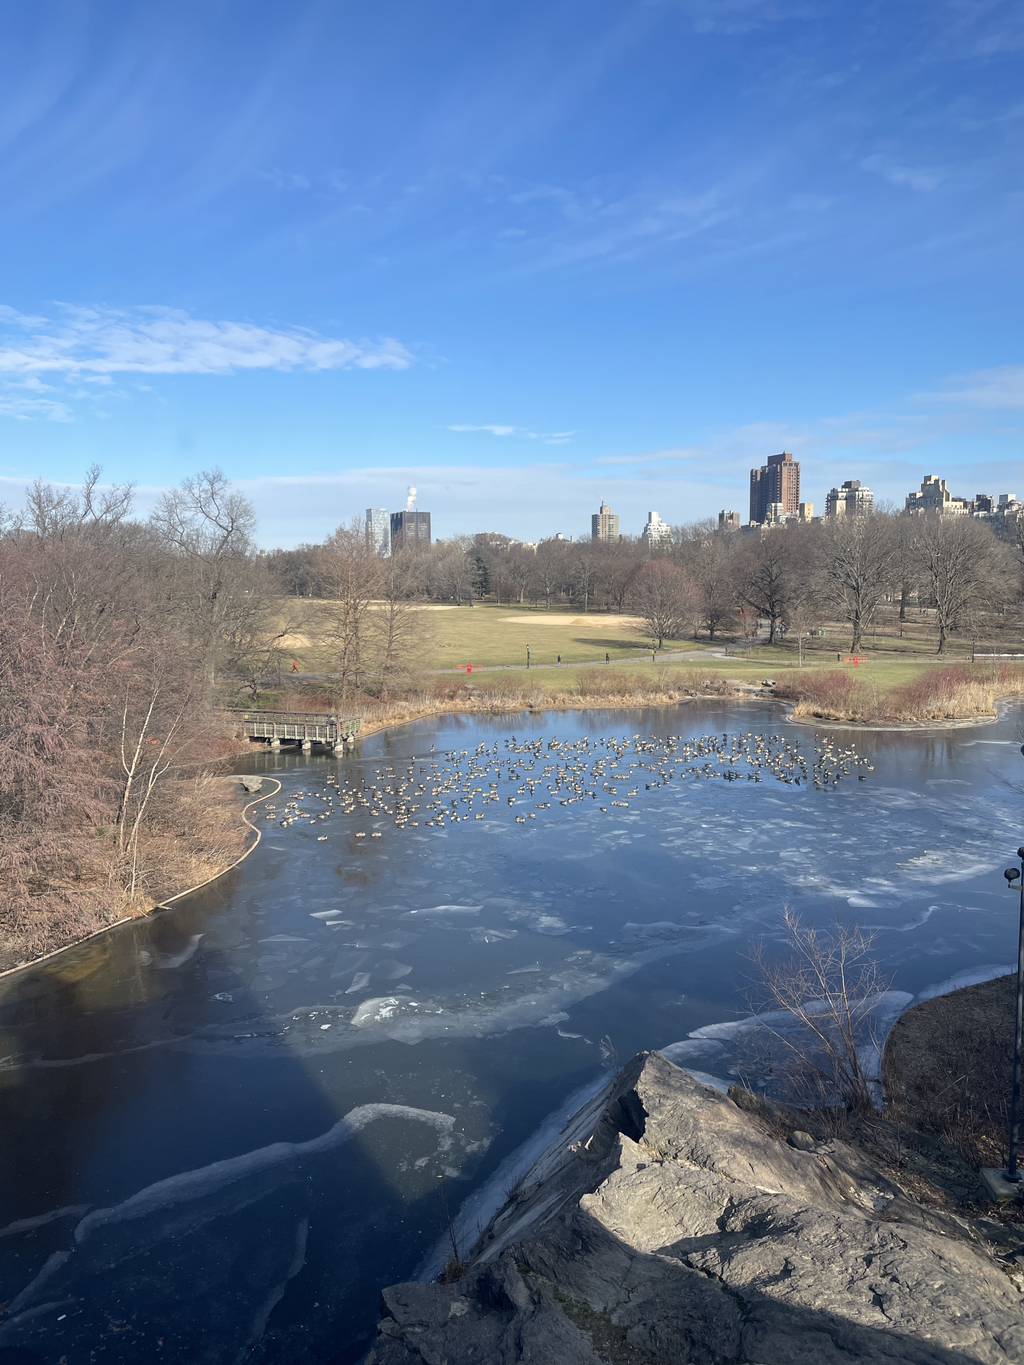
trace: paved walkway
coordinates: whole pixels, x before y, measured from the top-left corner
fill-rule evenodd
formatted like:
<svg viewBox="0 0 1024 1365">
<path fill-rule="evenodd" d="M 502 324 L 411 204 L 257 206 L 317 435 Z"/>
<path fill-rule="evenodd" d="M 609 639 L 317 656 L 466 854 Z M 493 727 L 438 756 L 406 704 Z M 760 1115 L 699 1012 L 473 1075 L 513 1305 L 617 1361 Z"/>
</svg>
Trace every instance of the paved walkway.
<svg viewBox="0 0 1024 1365">
<path fill-rule="evenodd" d="M 729 646 L 710 646 L 689 650 L 665 650 L 657 652 L 652 660 L 651 650 L 624 656 L 613 656 L 607 661 L 603 655 L 585 659 L 565 659 L 560 666 L 553 660 L 545 658 L 532 661 L 529 670 L 525 663 L 486 664 L 472 663 L 472 676 L 486 672 L 525 672 L 537 669 L 583 667 L 637 667 L 672 663 L 699 662 L 713 659 L 718 660 L 733 658 L 750 661 L 758 643 L 750 649 L 741 651 Z M 436 676 L 467 675 L 467 665 L 473 661 L 468 660 L 464 663 L 426 670 L 430 674 Z M 308 681 L 327 681 L 337 675 L 327 673 L 303 672 L 292 676 Z"/>
<path fill-rule="evenodd" d="M 552 659 L 545 658 L 532 660 L 528 670 L 526 663 L 490 664 L 472 664 L 473 673 L 493 671 L 531 671 L 535 669 L 579 667 L 617 667 L 672 663 L 736 657 L 740 658 L 747 657 L 725 647 L 709 647 L 691 650 L 658 650 L 653 658 L 650 650 L 624 656 L 613 656 L 606 661 L 604 655 L 583 659 L 564 659 L 560 665 Z M 428 670 L 433 674 L 465 673 L 467 664 L 472 661 L 466 663 Z"/>
</svg>

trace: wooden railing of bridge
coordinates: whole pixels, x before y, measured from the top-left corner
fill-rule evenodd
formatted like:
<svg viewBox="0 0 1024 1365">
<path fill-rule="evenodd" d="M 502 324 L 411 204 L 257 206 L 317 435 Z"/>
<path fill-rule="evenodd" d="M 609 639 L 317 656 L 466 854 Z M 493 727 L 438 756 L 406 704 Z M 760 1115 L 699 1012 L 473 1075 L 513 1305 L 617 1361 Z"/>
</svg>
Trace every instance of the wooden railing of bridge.
<svg viewBox="0 0 1024 1365">
<path fill-rule="evenodd" d="M 305 747 L 315 743 L 334 747 L 352 742 L 360 727 L 360 719 L 324 712 L 301 712 L 232 708 L 224 711 L 249 739 L 269 741 L 273 747 L 283 741 L 300 743 Z"/>
</svg>

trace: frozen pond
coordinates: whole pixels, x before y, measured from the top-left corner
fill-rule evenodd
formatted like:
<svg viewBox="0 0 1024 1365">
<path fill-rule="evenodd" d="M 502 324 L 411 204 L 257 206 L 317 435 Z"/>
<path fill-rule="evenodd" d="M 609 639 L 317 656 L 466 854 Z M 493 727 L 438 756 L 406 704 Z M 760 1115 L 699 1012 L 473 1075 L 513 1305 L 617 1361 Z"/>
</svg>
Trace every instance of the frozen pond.
<svg viewBox="0 0 1024 1365">
<path fill-rule="evenodd" d="M 893 990 L 879 1008 L 882 1019 L 949 982 L 1010 968 L 1015 916 L 1000 872 L 1021 840 L 1020 710 L 990 726 L 930 732 L 862 734 L 783 725 L 770 707 L 708 706 L 430 721 L 369 739 L 344 760 L 254 754 L 249 766 L 283 780 L 259 850 L 234 873 L 173 911 L 127 926 L 0 985 L 0 1157 L 5 1177 L 0 1194 L 0 1358 L 34 1361 L 356 1361 L 364 1350 L 382 1284 L 411 1275 L 445 1238 L 445 1211 L 479 1207 L 511 1177 L 516 1153 L 551 1113 L 638 1049 L 664 1047 L 681 1063 L 726 1082 L 733 1078 L 752 976 L 751 943 L 777 938 L 787 904 L 809 923 L 873 926 Z"/>
</svg>

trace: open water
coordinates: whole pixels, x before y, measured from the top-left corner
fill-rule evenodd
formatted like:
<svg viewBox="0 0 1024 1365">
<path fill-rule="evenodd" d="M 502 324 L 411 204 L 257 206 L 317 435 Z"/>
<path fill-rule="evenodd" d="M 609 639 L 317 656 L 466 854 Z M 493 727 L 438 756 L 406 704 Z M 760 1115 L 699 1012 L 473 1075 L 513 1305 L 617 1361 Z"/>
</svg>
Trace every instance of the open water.
<svg viewBox="0 0 1024 1365">
<path fill-rule="evenodd" d="M 786 905 L 809 923 L 871 926 L 891 987 L 876 1003 L 880 1030 L 914 999 L 1010 968 L 1015 942 L 1015 905 L 1000 874 L 1024 835 L 1024 766 L 1019 708 L 989 726 L 907 733 L 861 733 L 786 725 L 773 707 L 711 704 L 649 710 L 433 720 L 368 739 L 342 760 L 255 751 L 247 767 L 282 779 L 260 847 L 238 870 L 170 911 L 130 924 L 0 985 L 0 1362 L 354 1362 L 373 1333 L 380 1287 L 444 1260 L 448 1210 L 463 1241 L 516 1179 L 546 1122 L 549 1136 L 574 1101 L 640 1048 L 661 1048 L 714 1083 L 772 1083 L 744 1043 L 754 982 L 753 943 L 776 952 Z"/>
</svg>

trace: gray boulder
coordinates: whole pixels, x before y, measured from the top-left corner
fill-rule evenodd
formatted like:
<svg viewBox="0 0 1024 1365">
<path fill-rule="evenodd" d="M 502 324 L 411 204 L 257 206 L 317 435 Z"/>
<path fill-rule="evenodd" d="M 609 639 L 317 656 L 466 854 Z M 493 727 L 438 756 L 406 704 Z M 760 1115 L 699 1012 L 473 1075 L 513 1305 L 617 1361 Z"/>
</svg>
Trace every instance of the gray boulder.
<svg viewBox="0 0 1024 1365">
<path fill-rule="evenodd" d="M 452 1284 L 405 1284 L 384 1290 L 381 1323 L 367 1365 L 510 1365 L 514 1362 L 550 1362 L 554 1365 L 849 1365 L 853 1361 L 893 1365 L 1003 1365 L 1024 1360 L 1024 1320 L 1020 1291 L 965 1225 L 912 1203 L 853 1148 L 839 1141 L 816 1143 L 809 1153 L 770 1133 L 757 1117 L 653 1053 L 630 1062 L 588 1122 L 587 1140 L 569 1141 L 539 1163 L 540 1173 L 493 1222 L 465 1272 Z"/>
</svg>

